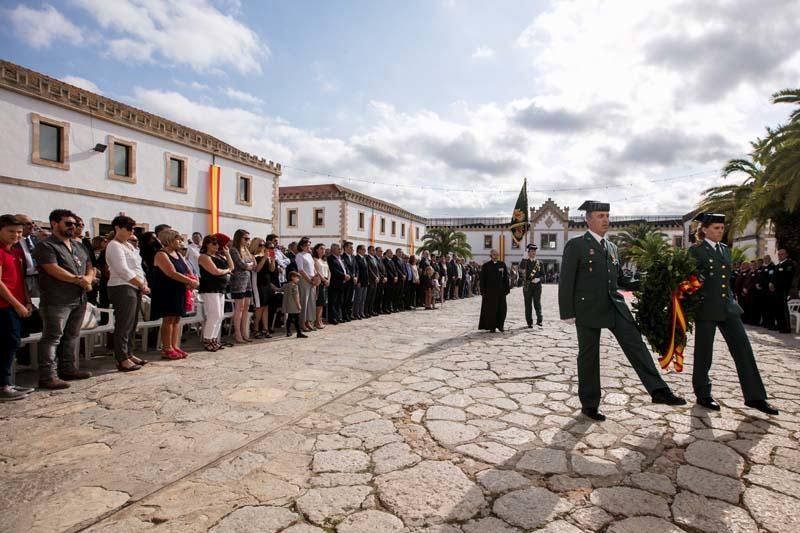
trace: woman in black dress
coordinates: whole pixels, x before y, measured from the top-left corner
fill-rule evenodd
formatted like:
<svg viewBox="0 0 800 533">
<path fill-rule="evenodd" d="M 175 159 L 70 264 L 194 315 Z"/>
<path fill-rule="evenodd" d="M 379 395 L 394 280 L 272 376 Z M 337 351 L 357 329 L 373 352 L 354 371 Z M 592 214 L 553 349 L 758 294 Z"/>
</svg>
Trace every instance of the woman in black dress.
<svg viewBox="0 0 800 533">
<path fill-rule="evenodd" d="M 181 236 L 177 231 L 170 229 L 164 229 L 158 235 L 159 240 L 164 247 L 155 254 L 151 286 L 151 320 L 162 318 L 161 336 L 162 344 L 162 354 L 165 359 L 183 359 L 189 354 L 179 348 L 181 328 L 180 321 L 186 310 L 186 297 L 187 289 L 194 289 L 198 287 L 198 283 L 194 278 L 189 276 L 190 268 L 178 252 L 183 240 Z"/>
<path fill-rule="evenodd" d="M 250 251 L 253 255 L 256 262 L 255 268 L 252 274 L 253 279 L 255 312 L 254 316 L 253 337 L 257 339 L 266 338 L 271 338 L 268 319 L 269 315 L 269 303 L 272 296 L 272 290 L 270 276 L 270 272 L 275 270 L 275 264 L 274 255 L 267 254 L 266 241 L 260 238 L 254 238 L 251 242 Z"/>
<path fill-rule="evenodd" d="M 206 351 L 217 351 L 223 348 L 219 340 L 224 313 L 224 299 L 230 276 L 234 266 L 228 247 L 221 244 L 222 236 L 207 235 L 202 242 L 198 262 L 200 273 L 199 293 L 203 301 L 204 307 L 203 346 Z"/>
</svg>

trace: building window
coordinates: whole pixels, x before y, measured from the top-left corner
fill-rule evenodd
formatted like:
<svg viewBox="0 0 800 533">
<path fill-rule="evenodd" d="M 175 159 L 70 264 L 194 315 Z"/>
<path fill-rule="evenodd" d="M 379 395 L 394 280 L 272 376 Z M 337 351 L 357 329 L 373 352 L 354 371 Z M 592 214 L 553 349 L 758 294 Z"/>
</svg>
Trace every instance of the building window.
<svg viewBox="0 0 800 533">
<path fill-rule="evenodd" d="M 365 228 L 365 213 L 363 212 L 359 212 L 358 215 L 358 229 L 360 230 L 364 230 Z"/>
<path fill-rule="evenodd" d="M 319 227 L 324 226 L 324 208 L 315 208 L 313 211 L 313 223 L 314 227 Z"/>
<path fill-rule="evenodd" d="M 420 231 L 418 226 L 416 229 L 415 227 L 416 233 L 416 240 L 419 240 L 420 238 Z"/>
<path fill-rule="evenodd" d="M 553 233 L 541 233 L 541 248 L 547 250 L 555 250 L 557 247 L 557 234 Z"/>
<path fill-rule="evenodd" d="M 683 236 L 673 236 L 673 245 L 677 248 L 682 248 L 683 246 Z"/>
<path fill-rule="evenodd" d="M 401 237 L 405 237 L 405 223 L 401 223 Z"/>
<path fill-rule="evenodd" d="M 188 191 L 187 176 L 188 158 L 168 153 L 165 156 L 166 170 L 165 189 L 170 191 L 186 193 Z"/>
<path fill-rule="evenodd" d="M 386 221 L 385 217 L 381 217 L 380 222 L 380 232 L 381 234 L 385 234 L 386 230 Z"/>
<path fill-rule="evenodd" d="M 31 162 L 36 164 L 69 171 L 69 123 L 49 119 L 38 114 L 32 112 L 32 145 Z"/>
<path fill-rule="evenodd" d="M 108 178 L 111 179 L 125 181 L 132 183 L 136 183 L 136 143 L 108 136 Z"/>
<path fill-rule="evenodd" d="M 237 203 L 241 205 L 252 206 L 252 186 L 253 180 L 252 176 L 237 173 Z"/>
<path fill-rule="evenodd" d="M 491 249 L 493 246 L 493 236 L 491 235 L 484 235 L 484 249 Z"/>
<path fill-rule="evenodd" d="M 287 227 L 297 227 L 298 219 L 298 213 L 297 209 L 287 209 Z"/>
<path fill-rule="evenodd" d="M 392 236 L 396 236 L 396 221 L 391 221 L 391 234 Z"/>
</svg>

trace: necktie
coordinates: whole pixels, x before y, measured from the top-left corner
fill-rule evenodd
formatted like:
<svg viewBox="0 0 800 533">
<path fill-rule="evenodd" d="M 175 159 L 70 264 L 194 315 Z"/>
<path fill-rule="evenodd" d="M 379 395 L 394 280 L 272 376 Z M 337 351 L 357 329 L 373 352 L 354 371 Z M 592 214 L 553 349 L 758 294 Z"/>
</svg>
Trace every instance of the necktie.
<svg viewBox="0 0 800 533">
<path fill-rule="evenodd" d="M 719 243 L 717 243 L 715 247 L 716 251 L 716 252 L 721 254 L 721 251 Z"/>
<path fill-rule="evenodd" d="M 603 250 L 605 253 L 607 250 L 606 243 L 605 239 L 601 239 L 600 243 Z"/>
</svg>

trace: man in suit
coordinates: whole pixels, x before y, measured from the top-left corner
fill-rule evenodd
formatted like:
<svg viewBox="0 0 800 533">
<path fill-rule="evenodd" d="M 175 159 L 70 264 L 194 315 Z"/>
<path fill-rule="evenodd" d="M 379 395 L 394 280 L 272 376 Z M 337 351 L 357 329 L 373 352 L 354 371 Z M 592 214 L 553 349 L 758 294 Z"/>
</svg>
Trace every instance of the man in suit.
<svg viewBox="0 0 800 533">
<path fill-rule="evenodd" d="M 397 286 L 398 286 L 399 276 L 397 269 L 393 260 L 393 253 L 391 249 L 387 249 L 383 255 L 383 263 L 386 273 L 387 281 L 385 285 L 384 302 L 384 312 L 391 313 L 399 311 L 401 309 L 395 307 Z"/>
<path fill-rule="evenodd" d="M 39 297 L 38 272 L 38 266 L 33 257 L 33 252 L 38 242 L 35 232 L 38 229 L 30 216 L 22 214 L 16 216 L 17 220 L 23 224 L 23 233 L 22 238 L 15 246 L 21 250 L 24 257 L 24 265 L 25 284 L 29 297 Z"/>
<path fill-rule="evenodd" d="M 774 309 L 774 315 L 776 318 L 778 331 L 781 333 L 791 333 L 789 316 L 788 303 L 789 294 L 796 269 L 794 262 L 789 258 L 786 249 L 781 248 L 777 251 L 779 262 L 776 267 L 776 271 L 774 283 L 775 288 L 773 305 Z"/>
<path fill-rule="evenodd" d="M 336 325 L 343 321 L 342 302 L 345 289 L 345 284 L 351 279 L 341 255 L 341 247 L 336 243 L 331 244 L 331 255 L 328 256 L 328 263 L 331 277 L 328 294 L 329 294 L 329 324 Z"/>
<path fill-rule="evenodd" d="M 350 321 L 354 318 L 353 313 L 355 289 L 358 283 L 355 261 L 353 255 L 353 243 L 348 241 L 344 241 L 343 248 L 342 259 L 345 265 L 347 272 L 350 277 L 346 283 L 344 288 L 342 309 L 344 321 Z"/>
<path fill-rule="evenodd" d="M 368 246 L 365 258 L 367 263 L 368 275 L 367 296 L 365 310 L 365 315 L 368 317 L 376 316 L 377 314 L 375 303 L 379 285 L 381 281 L 381 279 L 376 258 L 374 256 L 375 252 L 373 246 Z"/>
<path fill-rule="evenodd" d="M 456 258 L 454 254 L 452 254 L 448 263 L 447 264 L 447 298 L 452 299 L 456 297 L 457 293 L 458 269 L 456 265 Z"/>
<path fill-rule="evenodd" d="M 403 264 L 403 252 L 401 248 L 397 248 L 392 258 L 397 274 L 398 280 L 395 285 L 395 291 L 394 295 L 393 306 L 396 311 L 402 311 L 406 309 L 404 298 L 405 290 L 407 282 L 407 273 L 404 265 Z"/>
<path fill-rule="evenodd" d="M 376 246 L 374 255 L 379 272 L 380 279 L 376 293 L 375 310 L 376 314 L 384 314 L 386 309 L 387 293 L 388 289 L 387 285 L 389 281 L 384 261 L 382 248 Z"/>
<path fill-rule="evenodd" d="M 593 201 L 586 201 L 578 209 L 586 211 L 586 219 L 589 229 L 584 235 L 568 240 L 563 254 L 559 286 L 559 307 L 561 319 L 576 325 L 579 348 L 578 359 L 579 396 L 582 406 L 582 414 L 600 422 L 606 418 L 599 410 L 601 393 L 599 352 L 601 329 L 606 328 L 612 332 L 630 363 L 655 403 L 674 405 L 685 405 L 686 401 L 674 395 L 659 373 L 635 323 L 634 318 L 618 288 L 635 288 L 636 283 L 625 277 L 622 271 L 616 246 L 605 238 L 609 225 L 609 204 Z"/>
<path fill-rule="evenodd" d="M 715 333 L 718 327 L 722 333 L 735 364 L 746 406 L 756 409 L 767 414 L 777 415 L 778 411 L 767 402 L 767 396 L 750 342 L 741 319 L 742 309 L 734 300 L 729 276 L 731 268 L 731 250 L 721 241 L 725 227 L 723 214 L 701 213 L 695 219 L 701 223 L 697 233 L 699 241 L 689 250 L 696 262 L 698 275 L 704 282 L 698 293 L 700 304 L 695 315 L 695 343 L 692 382 L 698 405 L 714 410 L 720 410 L 720 406 L 713 398 L 711 392 L 712 386 L 709 376 L 713 353 Z"/>
<path fill-rule="evenodd" d="M 537 320 L 536 325 L 542 328 L 542 315 L 541 302 L 543 267 L 540 261 L 536 259 L 536 255 L 538 247 L 534 244 L 528 244 L 526 248 L 528 254 L 526 258 L 522 259 L 519 265 L 519 269 L 523 279 L 523 293 L 526 321 L 529 329 L 533 327 L 532 308 L 535 309 Z"/>
<path fill-rule="evenodd" d="M 353 310 L 353 319 L 360 320 L 367 318 L 365 311 L 369 281 L 368 263 L 365 257 L 367 248 L 363 245 L 358 245 L 356 254 L 354 257 L 354 277 L 357 281 L 355 282 Z"/>
</svg>

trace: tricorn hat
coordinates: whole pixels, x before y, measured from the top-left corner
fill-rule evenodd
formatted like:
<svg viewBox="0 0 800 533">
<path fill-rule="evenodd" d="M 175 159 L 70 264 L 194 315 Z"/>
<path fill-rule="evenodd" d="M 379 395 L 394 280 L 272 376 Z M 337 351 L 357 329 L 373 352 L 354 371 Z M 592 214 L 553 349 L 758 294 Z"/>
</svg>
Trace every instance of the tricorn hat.
<svg viewBox="0 0 800 533">
<path fill-rule="evenodd" d="M 694 217 L 694 221 L 698 221 L 702 224 L 706 225 L 716 223 L 725 223 L 725 215 L 717 213 L 700 213 Z"/>
<path fill-rule="evenodd" d="M 581 206 L 577 208 L 580 210 L 590 212 L 599 211 L 606 212 L 610 211 L 610 204 L 606 202 L 602 202 L 591 200 L 587 200 L 581 204 Z"/>
<path fill-rule="evenodd" d="M 526 246 L 526 250 L 537 250 L 538 248 L 538 246 L 532 243 Z"/>
</svg>

